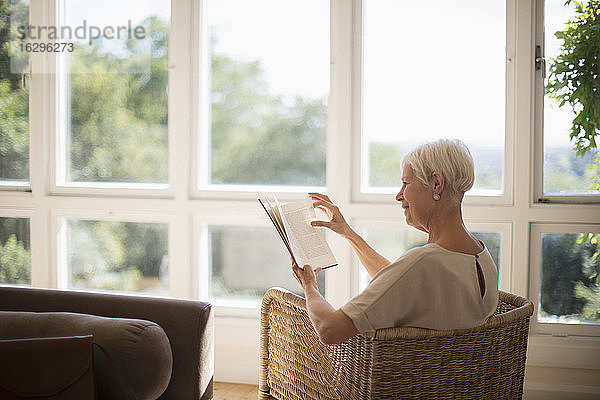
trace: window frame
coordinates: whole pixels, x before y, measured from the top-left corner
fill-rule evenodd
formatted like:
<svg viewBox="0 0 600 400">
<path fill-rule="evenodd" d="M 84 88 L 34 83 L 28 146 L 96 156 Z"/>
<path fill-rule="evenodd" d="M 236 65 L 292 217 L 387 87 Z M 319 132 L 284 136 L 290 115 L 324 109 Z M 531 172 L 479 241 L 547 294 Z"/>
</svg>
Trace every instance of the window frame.
<svg viewBox="0 0 600 400">
<path fill-rule="evenodd" d="M 109 222 L 154 223 L 167 224 L 167 245 L 169 261 L 169 267 L 168 276 L 170 297 L 178 297 L 177 289 L 181 286 L 181 283 L 189 279 L 182 269 L 172 268 L 173 260 L 179 261 L 175 253 L 176 249 L 172 239 L 172 231 L 176 225 L 174 216 L 160 211 L 151 212 L 146 211 L 102 209 L 98 208 L 92 210 L 88 209 L 69 209 L 53 208 L 51 212 L 51 229 L 52 233 L 50 247 L 52 255 L 50 264 L 52 287 L 65 290 L 86 291 L 107 293 L 120 293 L 145 296 L 144 292 L 125 292 L 91 289 L 79 289 L 69 287 L 70 271 L 68 260 L 68 243 L 67 232 L 69 219 L 78 220 Z"/>
<path fill-rule="evenodd" d="M 29 181 L 11 181 L 8 180 L 0 182 L 0 190 L 8 192 L 8 191 L 21 192 L 30 192 L 31 190 L 31 186 Z"/>
<path fill-rule="evenodd" d="M 30 142 L 29 151 L 28 180 L 22 181 L 4 180 L 0 179 L 0 195 L 9 195 L 12 193 L 18 196 L 31 192 L 32 188 L 32 183 L 33 167 L 35 162 L 33 145 L 31 146 L 34 127 L 32 125 L 32 117 L 38 108 L 33 100 L 34 96 L 39 95 L 39 87 L 34 83 L 33 74 L 38 72 L 37 66 L 40 64 L 42 53 L 31 53 L 29 56 L 29 77 L 28 81 L 29 91 L 29 138 Z M 45 7 L 35 8 L 30 5 L 29 12 L 29 23 L 33 25 L 38 25 L 43 24 L 45 12 Z"/>
<path fill-rule="evenodd" d="M 179 121 L 183 121 L 185 127 L 187 120 L 184 113 L 188 106 L 185 96 L 173 96 L 174 89 L 169 91 L 168 102 L 167 150 L 168 164 L 168 178 L 166 183 L 110 182 L 68 182 L 66 178 L 68 165 L 67 152 L 69 136 L 68 127 L 68 107 L 70 95 L 68 91 L 69 74 L 67 67 L 66 54 L 56 53 L 46 53 L 45 62 L 49 67 L 47 74 L 50 88 L 45 94 L 45 123 L 54 127 L 55 134 L 49 136 L 48 156 L 49 190 L 53 195 L 97 197 L 101 196 L 114 197 L 175 198 L 175 182 L 177 178 L 177 159 L 175 150 L 180 139 L 176 132 L 181 129 Z M 181 18 L 181 15 L 175 15 L 174 2 L 172 2 L 169 32 L 168 68 L 169 70 L 168 87 L 177 89 L 185 94 L 186 86 L 182 71 L 186 68 L 187 60 L 183 58 L 181 52 L 173 49 L 177 38 L 185 29 L 189 29 L 189 18 Z M 55 0 L 48 3 L 44 18 L 45 26 L 59 26 L 64 22 L 65 0 Z M 187 1 L 176 5 L 189 6 Z M 175 26 L 175 21 L 180 21 L 182 25 Z"/>
<path fill-rule="evenodd" d="M 541 280 L 540 276 L 541 272 L 542 249 L 541 245 L 542 241 L 541 235 L 545 233 L 555 233 L 562 234 L 591 232 L 600 233 L 600 224 L 546 223 L 531 223 L 531 243 L 530 247 L 531 251 L 530 284 L 529 294 L 530 299 L 534 305 L 535 312 L 531 319 L 531 329 L 533 333 L 540 334 L 546 334 L 559 337 L 574 336 L 581 336 L 600 337 L 600 321 L 596 324 L 543 323 L 538 321 L 541 294 L 540 290 Z"/>
<path fill-rule="evenodd" d="M 534 69 L 534 87 L 535 92 L 534 111 L 534 143 L 535 149 L 533 161 L 537 172 L 534 178 L 534 198 L 531 200 L 535 203 L 570 204 L 600 204 L 600 193 L 596 194 L 546 194 L 543 189 L 544 177 L 544 110 L 546 69 L 545 48 L 545 0 L 535 0 L 535 45 L 540 47 L 542 60 L 542 68 L 538 69 Z"/>
</svg>

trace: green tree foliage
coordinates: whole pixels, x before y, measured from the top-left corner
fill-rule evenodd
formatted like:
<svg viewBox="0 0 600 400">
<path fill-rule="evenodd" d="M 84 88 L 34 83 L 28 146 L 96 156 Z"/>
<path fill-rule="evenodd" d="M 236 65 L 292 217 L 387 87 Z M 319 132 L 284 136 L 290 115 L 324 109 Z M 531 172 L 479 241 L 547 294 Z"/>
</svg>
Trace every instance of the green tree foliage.
<svg viewBox="0 0 600 400">
<path fill-rule="evenodd" d="M 548 314 L 558 316 L 574 316 L 578 317 L 600 315 L 600 309 L 594 308 L 600 301 L 597 295 L 600 289 L 600 280 L 598 276 L 600 272 L 599 244 L 594 234 L 544 234 L 542 242 L 542 266 L 541 303 L 542 311 Z"/>
<path fill-rule="evenodd" d="M 3 246 L 0 242 L 0 282 L 12 284 L 30 284 L 31 280 L 30 275 L 30 252 L 24 248 L 23 242 L 17 241 L 16 235 L 11 234 Z"/>
<path fill-rule="evenodd" d="M 369 176 L 369 182 L 371 186 L 396 187 L 401 186 L 402 170 L 401 161 L 406 151 L 399 146 L 393 144 L 378 142 L 372 142 L 369 148 L 369 161 L 370 165 Z"/>
<path fill-rule="evenodd" d="M 7 242 L 10 236 L 15 234 L 19 241 L 19 242 L 23 243 L 24 248 L 28 250 L 30 249 L 30 232 L 29 219 L 25 218 L 10 218 L 0 217 L 0 245 Z"/>
<path fill-rule="evenodd" d="M 30 283 L 30 235 L 29 220 L 25 218 L 0 218 L 0 282 L 4 283 L 21 284 L 26 284 Z"/>
<path fill-rule="evenodd" d="M 263 76 L 263 72 L 258 62 L 240 62 L 223 55 L 212 55 L 212 80 L 211 125 L 212 137 L 211 170 L 212 184 L 270 184 L 293 185 L 325 185 L 325 166 L 327 110 L 323 99 L 309 100 L 298 97 L 292 100 L 292 105 L 285 105 L 282 97 L 269 94 L 269 88 Z"/>
<path fill-rule="evenodd" d="M 27 180 L 29 175 L 28 165 L 29 157 L 29 102 L 28 89 L 21 88 L 21 76 L 18 71 L 11 70 L 18 65 L 27 65 L 22 62 L 27 59 L 27 54 L 17 50 L 17 41 L 12 39 L 18 24 L 10 22 L 21 21 L 28 22 L 28 6 L 21 2 L 5 0 L 0 0 L 0 179 L 15 180 Z"/>
<path fill-rule="evenodd" d="M 585 303 L 580 314 L 582 319 L 594 321 L 600 321 L 600 285 L 596 285 L 591 287 L 586 286 L 581 282 L 577 281 L 575 285 L 574 292 L 575 297 L 584 301 Z"/>
<path fill-rule="evenodd" d="M 9 80 L 0 80 L 0 177 L 9 180 L 16 180 L 27 179 L 28 175 L 29 145 L 28 92 L 26 89 L 11 90 Z"/>
<path fill-rule="evenodd" d="M 160 271 L 167 253 L 167 224 L 138 223 L 97 221 L 70 221 L 69 226 L 69 262 L 73 276 L 73 283 L 79 286 L 103 289 L 134 291 L 142 289 L 143 278 L 156 281 L 164 271 Z"/>
<path fill-rule="evenodd" d="M 544 156 L 545 160 L 544 177 L 544 192 L 547 193 L 585 193 L 589 188 L 589 184 L 594 178 L 594 172 L 589 166 L 593 164 L 595 158 L 593 154 L 587 153 L 581 156 L 577 156 L 571 149 L 559 147 L 555 148 L 546 146 Z"/>
<path fill-rule="evenodd" d="M 141 23 L 148 35 L 143 39 L 133 39 L 123 42 L 120 48 L 109 47 L 109 41 L 95 41 L 89 46 L 76 46 L 71 58 L 71 73 L 70 154 L 71 158 L 70 179 L 76 181 L 143 182 L 166 182 L 168 177 L 167 93 L 168 75 L 167 59 L 168 25 L 156 17 L 149 17 Z"/>
</svg>

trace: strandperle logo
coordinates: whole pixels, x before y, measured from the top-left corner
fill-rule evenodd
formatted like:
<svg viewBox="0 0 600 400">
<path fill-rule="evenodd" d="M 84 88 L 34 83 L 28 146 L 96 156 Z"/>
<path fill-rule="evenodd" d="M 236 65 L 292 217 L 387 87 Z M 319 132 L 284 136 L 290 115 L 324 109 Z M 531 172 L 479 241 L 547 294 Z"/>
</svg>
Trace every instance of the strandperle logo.
<svg viewBox="0 0 600 400">
<path fill-rule="evenodd" d="M 106 26 L 102 27 L 94 25 L 87 25 L 87 21 L 83 19 L 82 24 L 74 27 L 70 26 L 62 26 L 58 27 L 54 26 L 21 25 L 17 27 L 17 38 L 22 41 L 27 39 L 38 40 L 47 40 L 70 41 L 74 39 L 83 40 L 87 39 L 90 45 L 93 40 L 102 39 L 143 39 L 146 35 L 146 29 L 142 26 L 132 26 L 131 20 L 128 20 L 127 26 Z"/>
</svg>

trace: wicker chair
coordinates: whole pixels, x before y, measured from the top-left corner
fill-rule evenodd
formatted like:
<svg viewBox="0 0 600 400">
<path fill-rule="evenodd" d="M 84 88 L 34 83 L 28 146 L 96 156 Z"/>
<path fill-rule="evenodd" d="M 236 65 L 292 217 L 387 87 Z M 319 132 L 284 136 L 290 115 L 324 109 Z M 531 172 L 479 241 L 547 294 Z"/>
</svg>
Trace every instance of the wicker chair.
<svg viewBox="0 0 600 400">
<path fill-rule="evenodd" d="M 529 324 L 529 318 L 533 312 L 533 304 L 527 299 L 501 291 L 496 313 L 488 322 L 478 328 L 449 331 L 438 331 L 415 328 L 393 328 L 378 330 L 372 335 L 358 335 L 339 345 L 325 345 L 321 343 L 309 319 L 304 299 L 284 289 L 272 288 L 264 295 L 261 313 L 259 399 L 303 400 L 312 399 L 335 399 L 350 400 L 375 399 L 518 399 L 522 397 Z"/>
</svg>

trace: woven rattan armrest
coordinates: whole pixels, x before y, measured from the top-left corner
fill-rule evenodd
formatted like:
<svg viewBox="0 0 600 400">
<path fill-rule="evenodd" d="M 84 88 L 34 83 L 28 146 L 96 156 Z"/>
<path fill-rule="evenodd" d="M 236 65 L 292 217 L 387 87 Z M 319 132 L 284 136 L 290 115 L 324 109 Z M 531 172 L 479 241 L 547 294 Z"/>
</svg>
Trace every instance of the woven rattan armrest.
<svg viewBox="0 0 600 400">
<path fill-rule="evenodd" d="M 342 350 L 346 345 L 327 346 L 321 343 L 311 323 L 307 313 L 305 299 L 281 288 L 272 288 L 264 295 L 261 311 L 260 354 L 259 399 L 304 399 L 308 398 L 339 399 L 332 384 L 339 372 L 334 369 L 335 364 L 330 359 L 335 350 Z M 275 393 L 278 397 L 270 396 Z"/>
</svg>

